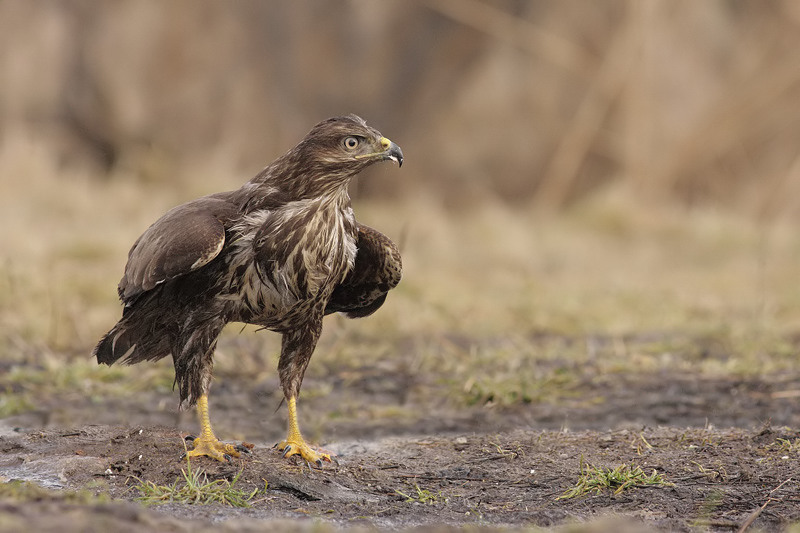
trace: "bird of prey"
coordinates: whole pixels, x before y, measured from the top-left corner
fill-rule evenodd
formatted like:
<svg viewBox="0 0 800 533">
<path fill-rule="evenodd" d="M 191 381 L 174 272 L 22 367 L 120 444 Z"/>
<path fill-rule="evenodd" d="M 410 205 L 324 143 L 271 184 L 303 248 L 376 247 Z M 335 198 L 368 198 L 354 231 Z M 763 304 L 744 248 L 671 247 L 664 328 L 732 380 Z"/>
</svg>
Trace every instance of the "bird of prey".
<svg viewBox="0 0 800 533">
<path fill-rule="evenodd" d="M 355 115 L 327 119 L 313 127 L 306 137 L 237 190 L 209 195 L 173 208 L 152 224 L 132 246 L 118 292 L 124 306 L 121 320 L 98 342 L 93 352 L 99 363 L 111 364 L 120 359 L 128 365 L 172 356 L 181 405 L 195 405 L 202 430 L 188 456 L 209 456 L 221 461 L 240 456 L 236 446 L 218 441 L 209 422 L 208 397 L 215 348 L 219 334 L 229 321 L 253 324 L 283 334 L 278 369 L 280 382 L 288 407 L 288 436 L 277 445 L 285 457 L 297 455 L 320 468 L 331 456 L 307 445 L 299 429 L 296 404 L 303 377 L 321 332 L 324 316 L 337 311 L 351 318 L 369 316 L 384 303 L 388 291 L 400 282 L 402 265 L 396 244 L 379 232 L 356 221 L 348 192 L 349 181 L 372 163 L 389 160 L 403 164 L 402 149 Z"/>
</svg>

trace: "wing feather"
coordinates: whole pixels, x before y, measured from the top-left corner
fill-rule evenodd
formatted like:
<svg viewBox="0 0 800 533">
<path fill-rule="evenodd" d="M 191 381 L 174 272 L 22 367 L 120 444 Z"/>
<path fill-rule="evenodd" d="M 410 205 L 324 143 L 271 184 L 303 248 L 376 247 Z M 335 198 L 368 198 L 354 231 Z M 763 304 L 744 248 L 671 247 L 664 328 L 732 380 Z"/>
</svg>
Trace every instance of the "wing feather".
<svg viewBox="0 0 800 533">
<path fill-rule="evenodd" d="M 203 267 L 220 254 L 225 242 L 225 221 L 230 219 L 236 207 L 222 199 L 213 197 L 205 197 L 176 207 L 169 211 L 146 230 L 133 245 L 130 251 L 124 275 L 118 288 L 121 299 L 126 300 L 152 289 L 159 284 Z"/>
<path fill-rule="evenodd" d="M 357 252 L 354 266 L 343 281 L 335 288 L 325 310 L 325 314 L 341 311 L 351 318 L 357 318 L 367 316 L 375 312 L 383 303 L 389 290 L 398 285 L 402 275 L 402 261 L 398 248 L 388 237 L 368 226 L 358 224 Z"/>
</svg>

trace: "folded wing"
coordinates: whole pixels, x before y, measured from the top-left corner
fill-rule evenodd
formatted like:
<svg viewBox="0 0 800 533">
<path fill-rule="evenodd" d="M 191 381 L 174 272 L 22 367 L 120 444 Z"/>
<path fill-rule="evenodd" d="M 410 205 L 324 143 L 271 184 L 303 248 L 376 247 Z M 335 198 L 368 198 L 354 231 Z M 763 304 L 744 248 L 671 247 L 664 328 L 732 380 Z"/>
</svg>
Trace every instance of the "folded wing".
<svg viewBox="0 0 800 533">
<path fill-rule="evenodd" d="M 384 303 L 387 293 L 399 283 L 402 275 L 402 262 L 398 248 L 388 237 L 370 227 L 358 224 L 357 252 L 354 266 L 342 283 L 336 287 L 325 309 L 325 313 L 343 312 L 348 318 L 358 318 L 367 316 L 375 312 Z"/>
<path fill-rule="evenodd" d="M 121 300 L 126 301 L 152 289 L 159 284 L 198 269 L 212 261 L 221 251 L 225 242 L 225 221 L 230 219 L 236 207 L 220 198 L 205 197 L 176 207 L 165 214 L 144 232 L 134 244 L 130 251 L 124 275 L 119 284 L 118 290 Z"/>
</svg>

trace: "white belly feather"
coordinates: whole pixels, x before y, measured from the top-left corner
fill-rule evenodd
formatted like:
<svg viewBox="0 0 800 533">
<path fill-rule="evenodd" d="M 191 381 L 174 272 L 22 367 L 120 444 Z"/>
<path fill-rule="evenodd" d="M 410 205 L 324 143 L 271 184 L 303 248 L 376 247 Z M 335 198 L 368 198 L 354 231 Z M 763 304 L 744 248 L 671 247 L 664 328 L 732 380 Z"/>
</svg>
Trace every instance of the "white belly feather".
<svg viewBox="0 0 800 533">
<path fill-rule="evenodd" d="M 228 277 L 226 284 L 229 289 L 219 297 L 230 301 L 238 308 L 236 314 L 254 315 L 253 320 L 263 324 L 279 323 L 300 304 L 312 300 L 327 299 L 334 288 L 353 267 L 356 255 L 355 222 L 352 210 L 349 205 L 332 207 L 319 204 L 320 200 L 294 202 L 279 211 L 271 210 L 257 211 L 247 216 L 232 229 L 237 236 L 230 246 Z M 291 239 L 302 244 L 314 242 L 313 246 L 295 246 L 286 257 L 258 262 L 253 240 L 261 227 L 270 219 L 276 231 L 269 237 L 277 239 L 286 238 L 281 230 L 287 221 L 296 217 L 305 209 L 340 209 L 340 214 L 328 211 L 331 216 L 313 217 L 311 223 L 302 229 L 301 239 Z"/>
</svg>

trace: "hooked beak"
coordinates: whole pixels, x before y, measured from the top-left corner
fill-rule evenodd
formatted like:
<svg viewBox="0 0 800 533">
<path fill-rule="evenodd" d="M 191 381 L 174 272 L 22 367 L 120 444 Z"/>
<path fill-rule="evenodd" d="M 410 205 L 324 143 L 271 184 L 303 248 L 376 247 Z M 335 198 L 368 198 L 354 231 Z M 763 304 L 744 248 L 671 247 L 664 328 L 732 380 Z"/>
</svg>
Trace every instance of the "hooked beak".
<svg viewBox="0 0 800 533">
<path fill-rule="evenodd" d="M 380 140 L 382 151 L 367 154 L 355 155 L 355 159 L 362 159 L 391 160 L 397 162 L 399 166 L 402 166 L 403 160 L 403 154 L 401 149 L 398 145 L 383 136 Z"/>
<path fill-rule="evenodd" d="M 397 162 L 399 167 L 401 167 L 403 162 L 403 154 L 401 148 L 396 144 L 387 138 L 383 137 L 381 140 L 381 144 L 384 150 L 381 154 L 384 160 L 391 160 Z"/>
</svg>

